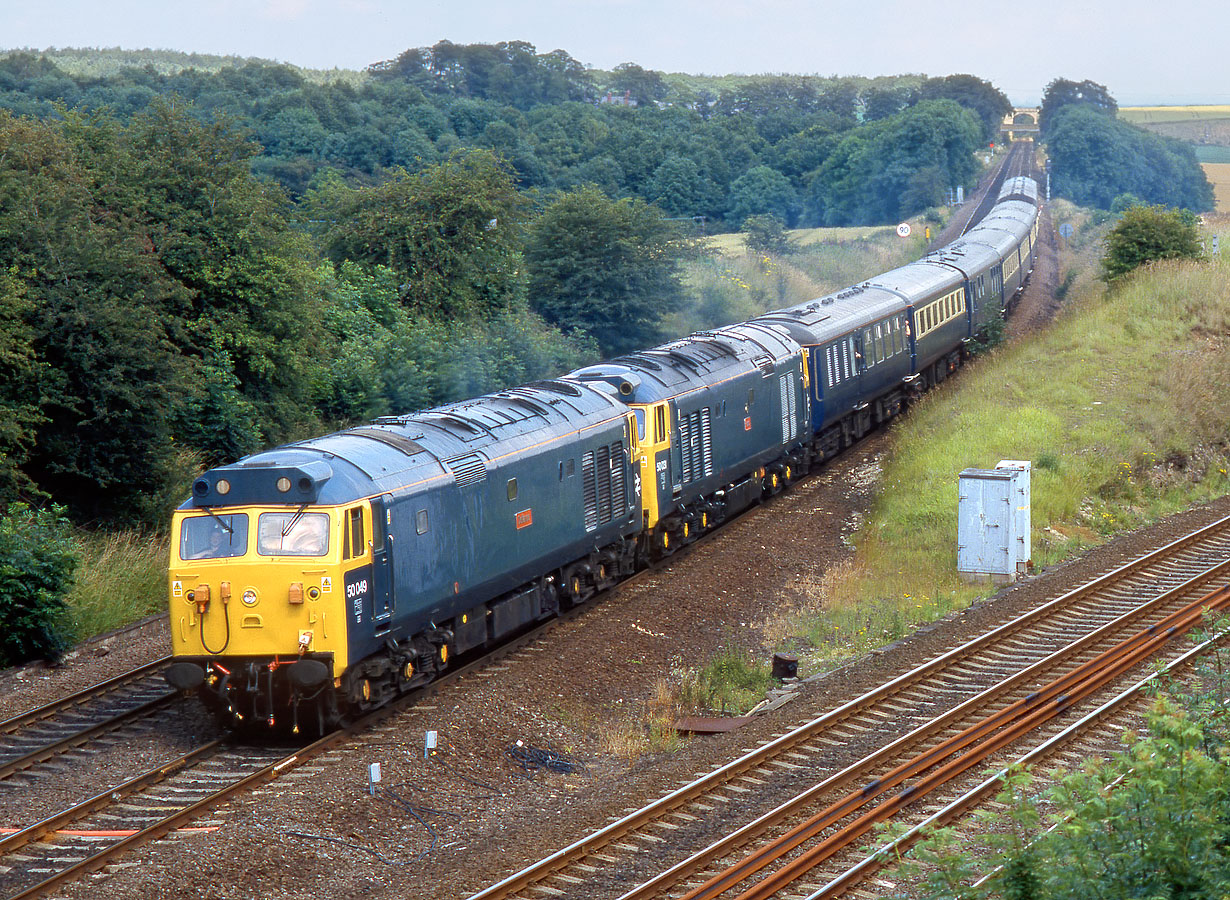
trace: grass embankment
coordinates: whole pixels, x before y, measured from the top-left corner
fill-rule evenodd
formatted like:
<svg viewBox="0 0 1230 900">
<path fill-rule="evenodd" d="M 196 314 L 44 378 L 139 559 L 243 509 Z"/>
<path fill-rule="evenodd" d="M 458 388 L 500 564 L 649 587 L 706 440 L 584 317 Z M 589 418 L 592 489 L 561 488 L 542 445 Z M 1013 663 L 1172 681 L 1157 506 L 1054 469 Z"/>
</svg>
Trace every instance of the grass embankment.
<svg viewBox="0 0 1230 900">
<path fill-rule="evenodd" d="M 1089 227 L 1060 255 L 1068 301 L 1064 312 L 1046 333 L 998 349 L 925 399 L 894 427 L 882 475 L 882 491 L 869 517 L 855 536 L 854 562 L 803 590 L 797 614 L 789 621 L 770 624 L 770 634 L 801 636 L 808 670 L 814 671 L 903 635 L 915 624 L 933 620 L 990 592 L 990 588 L 962 584 L 956 573 L 957 476 L 966 467 L 992 468 L 1001 459 L 1032 460 L 1032 556 L 1037 567 L 1055 563 L 1093 545 L 1230 490 L 1226 400 L 1230 380 L 1230 252 L 1211 262 L 1163 264 L 1135 274 L 1110 290 L 1095 279 L 1100 232 Z M 1214 222 L 1226 242 L 1230 218 Z M 1078 214 L 1059 205 L 1056 222 Z"/>
</svg>

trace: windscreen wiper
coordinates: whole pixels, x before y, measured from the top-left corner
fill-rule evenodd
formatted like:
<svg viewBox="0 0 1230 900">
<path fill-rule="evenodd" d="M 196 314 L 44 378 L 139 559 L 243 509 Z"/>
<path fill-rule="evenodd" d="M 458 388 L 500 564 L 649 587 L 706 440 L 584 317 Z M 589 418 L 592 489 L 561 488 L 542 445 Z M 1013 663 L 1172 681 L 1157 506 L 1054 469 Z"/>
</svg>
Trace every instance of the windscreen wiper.
<svg viewBox="0 0 1230 900">
<path fill-rule="evenodd" d="M 233 534 L 233 528 L 226 523 L 222 518 L 213 513 L 209 507 L 205 506 L 206 507 L 201 507 L 210 517 L 214 518 L 228 535 Z"/>
<path fill-rule="evenodd" d="M 301 505 L 292 518 L 281 531 L 281 536 L 283 537 L 287 536 L 302 516 L 308 504 L 307 501 Z"/>
</svg>

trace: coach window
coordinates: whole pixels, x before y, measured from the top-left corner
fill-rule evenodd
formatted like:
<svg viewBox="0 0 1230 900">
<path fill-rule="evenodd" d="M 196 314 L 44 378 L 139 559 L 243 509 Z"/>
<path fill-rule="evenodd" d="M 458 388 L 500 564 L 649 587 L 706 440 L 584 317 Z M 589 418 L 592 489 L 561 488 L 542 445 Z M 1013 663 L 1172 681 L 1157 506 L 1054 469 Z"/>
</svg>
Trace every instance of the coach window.
<svg viewBox="0 0 1230 900">
<path fill-rule="evenodd" d="M 425 534 L 428 530 L 428 513 L 427 509 L 417 510 L 416 523 L 416 533 L 420 535 Z"/>
<path fill-rule="evenodd" d="M 508 479 L 507 486 L 507 497 L 509 501 L 516 501 L 518 494 L 517 478 Z"/>
</svg>

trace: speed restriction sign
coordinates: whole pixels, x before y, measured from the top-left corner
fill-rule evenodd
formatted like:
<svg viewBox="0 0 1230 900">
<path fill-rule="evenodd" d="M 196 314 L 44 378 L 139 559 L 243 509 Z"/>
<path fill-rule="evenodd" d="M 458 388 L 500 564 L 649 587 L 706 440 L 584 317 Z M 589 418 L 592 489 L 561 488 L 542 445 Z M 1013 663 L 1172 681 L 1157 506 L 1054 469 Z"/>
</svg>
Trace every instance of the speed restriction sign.
<svg viewBox="0 0 1230 900">
<path fill-rule="evenodd" d="M 902 237 L 908 237 L 911 232 L 911 225 L 907 222 L 903 222 L 897 226 L 896 231 L 897 234 Z"/>
</svg>

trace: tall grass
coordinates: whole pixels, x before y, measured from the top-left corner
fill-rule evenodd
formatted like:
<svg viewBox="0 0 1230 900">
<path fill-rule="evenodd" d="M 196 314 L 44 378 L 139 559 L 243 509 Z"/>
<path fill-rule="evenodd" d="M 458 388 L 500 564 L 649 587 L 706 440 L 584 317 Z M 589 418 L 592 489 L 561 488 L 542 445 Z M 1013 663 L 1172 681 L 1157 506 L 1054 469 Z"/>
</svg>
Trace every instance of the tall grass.
<svg viewBox="0 0 1230 900">
<path fill-rule="evenodd" d="M 80 640 L 118 628 L 164 609 L 166 605 L 168 549 L 166 536 L 155 536 L 133 531 L 103 533 L 80 533 L 79 540 L 82 558 L 74 588 L 67 599 L 71 629 L 75 638 Z"/>
<path fill-rule="evenodd" d="M 682 673 L 678 705 L 685 711 L 704 714 L 742 714 L 747 712 L 764 698 L 766 692 L 774 684 L 768 664 L 754 660 L 749 654 L 733 646 L 727 646 L 708 661 L 702 668 Z"/>
<path fill-rule="evenodd" d="M 989 587 L 965 585 L 956 574 L 957 475 L 965 467 L 992 468 L 1000 458 L 1032 460 L 1032 553 L 1036 565 L 1048 565 L 1109 537 L 1230 491 L 1230 431 L 1225 399 L 1230 391 L 1230 260 L 1158 264 L 1107 292 L 1076 253 L 1065 261 L 1080 268 L 1067 312 L 1042 336 L 1004 346 L 926 398 L 895 426 L 882 477 L 883 489 L 866 522 L 855 535 L 855 560 L 803 587 L 794 607 L 803 611 L 799 620 L 772 625 L 771 633 L 795 635 L 812 648 L 814 666 L 830 665 L 850 652 L 897 638 L 916 623 L 932 620 L 988 592 Z"/>
</svg>

